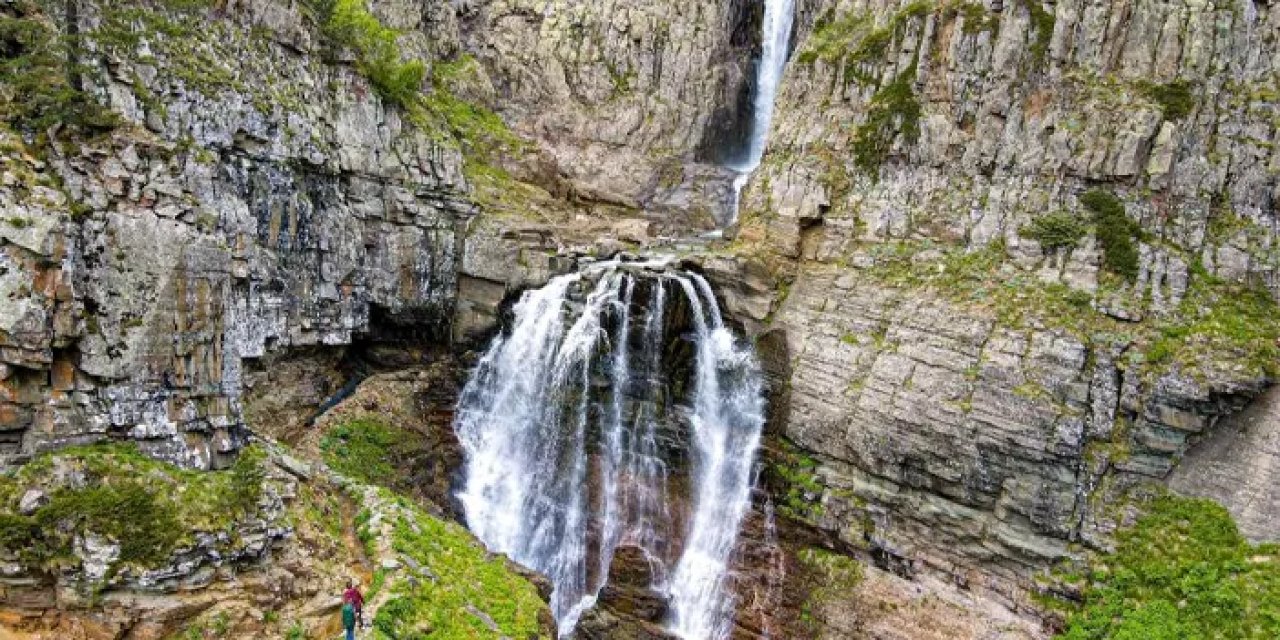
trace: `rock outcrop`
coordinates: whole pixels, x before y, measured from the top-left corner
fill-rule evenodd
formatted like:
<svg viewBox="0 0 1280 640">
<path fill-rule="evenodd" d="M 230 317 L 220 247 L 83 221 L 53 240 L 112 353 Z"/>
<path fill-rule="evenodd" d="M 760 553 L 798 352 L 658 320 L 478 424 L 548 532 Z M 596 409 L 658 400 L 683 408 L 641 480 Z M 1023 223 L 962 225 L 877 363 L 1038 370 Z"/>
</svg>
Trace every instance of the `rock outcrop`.
<svg viewBox="0 0 1280 640">
<path fill-rule="evenodd" d="M 401 110 L 383 101 L 351 65 L 327 63 L 305 14 L 292 4 L 266 2 L 186 13 L 144 3 L 137 8 L 83 4 L 80 18 L 85 45 L 101 68 L 99 89 L 126 122 L 100 139 L 53 145 L 46 164 L 33 159 L 14 134 L 5 134 L 7 165 L 34 185 L 5 188 L 8 221 L 0 225 L 7 268 L 0 277 L 7 298 L 0 331 L 5 370 L 0 407 L 6 461 L 65 444 L 120 436 L 138 439 L 153 454 L 191 466 L 221 466 L 243 441 L 241 393 L 245 362 L 288 348 L 344 345 L 368 330 L 373 311 L 447 333 L 455 292 L 458 225 L 475 211 L 467 196 L 461 155 L 408 123 Z"/>
<path fill-rule="evenodd" d="M 745 191 L 743 224 L 727 256 L 709 256 L 703 263 L 742 325 L 753 333 L 772 379 L 775 437 L 811 455 L 811 465 L 784 470 L 779 507 L 904 577 L 935 578 L 1033 616 L 1037 574 L 1088 549 L 1106 549 L 1129 491 L 1160 483 L 1198 441 L 1271 384 L 1276 373 L 1274 172 L 1276 127 L 1270 112 L 1277 12 L 1267 5 L 882 3 L 803 2 L 798 38 L 763 165 Z M 1259 331 L 1226 329 L 1229 316 Z M 1259 538 L 1280 539 L 1280 530 L 1268 526 Z M 1248 473 L 1243 464 L 1215 473 Z"/>
</svg>

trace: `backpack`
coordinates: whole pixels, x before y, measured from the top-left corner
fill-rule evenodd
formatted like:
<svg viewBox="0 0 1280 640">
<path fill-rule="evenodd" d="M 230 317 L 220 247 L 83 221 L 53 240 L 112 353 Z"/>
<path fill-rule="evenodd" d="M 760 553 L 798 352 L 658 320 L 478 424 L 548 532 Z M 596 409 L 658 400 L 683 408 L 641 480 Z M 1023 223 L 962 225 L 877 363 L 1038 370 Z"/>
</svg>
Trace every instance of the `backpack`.
<svg viewBox="0 0 1280 640">
<path fill-rule="evenodd" d="M 342 620 L 344 628 L 350 629 L 355 626 L 356 617 L 354 607 L 349 601 L 342 606 Z"/>
</svg>

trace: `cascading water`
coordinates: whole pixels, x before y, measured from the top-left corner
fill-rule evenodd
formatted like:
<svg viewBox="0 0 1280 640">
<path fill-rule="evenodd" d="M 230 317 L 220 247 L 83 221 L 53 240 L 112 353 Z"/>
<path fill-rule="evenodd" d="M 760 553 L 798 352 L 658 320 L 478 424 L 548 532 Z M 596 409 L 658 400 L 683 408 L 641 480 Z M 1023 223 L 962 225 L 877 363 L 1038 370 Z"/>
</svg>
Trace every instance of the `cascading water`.
<svg viewBox="0 0 1280 640">
<path fill-rule="evenodd" d="M 663 262 L 610 262 L 593 264 L 525 294 L 515 307 L 511 331 L 494 339 L 462 392 L 455 427 L 466 454 L 465 484 L 459 494 L 469 527 L 488 547 L 548 576 L 554 585 L 551 606 L 563 636 L 569 634 L 605 584 L 616 549 L 623 545 L 640 548 L 652 567 L 653 590 L 666 595 L 669 607 L 668 628 L 681 637 L 702 640 L 727 637 L 735 608 L 724 582 L 739 526 L 749 505 L 750 474 L 763 423 L 762 381 L 756 359 L 725 327 L 710 287 L 700 275 L 672 270 Z M 674 475 L 679 476 L 688 495 L 673 495 Z M 672 459 L 690 462 L 673 471 Z M 673 502 L 689 508 L 671 509 Z"/>
<path fill-rule="evenodd" d="M 755 87 L 752 103 L 752 119 L 748 131 L 748 141 L 745 157 L 730 167 L 739 173 L 733 184 L 734 199 L 731 208 L 732 222 L 737 218 L 741 192 L 752 174 L 759 166 L 762 160 L 773 115 L 778 90 L 786 67 L 794 18 L 794 0 L 765 0 L 765 10 L 762 25 L 762 55 L 756 66 Z"/>
</svg>

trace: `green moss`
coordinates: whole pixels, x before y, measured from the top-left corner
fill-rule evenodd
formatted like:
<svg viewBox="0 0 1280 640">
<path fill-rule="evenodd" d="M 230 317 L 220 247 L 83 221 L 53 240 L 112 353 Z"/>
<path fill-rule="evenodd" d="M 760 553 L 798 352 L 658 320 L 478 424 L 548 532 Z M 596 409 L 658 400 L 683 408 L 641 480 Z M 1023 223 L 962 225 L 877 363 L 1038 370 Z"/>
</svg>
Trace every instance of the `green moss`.
<svg viewBox="0 0 1280 640">
<path fill-rule="evenodd" d="M 425 452 L 425 439 L 416 432 L 399 428 L 373 418 L 362 418 L 337 424 L 328 429 L 322 438 L 320 444 L 324 461 L 334 470 L 353 479 L 395 490 L 407 491 L 413 489 L 412 461 Z"/>
<path fill-rule="evenodd" d="M 1170 83 L 1158 84 L 1147 82 L 1140 83 L 1139 87 L 1145 95 L 1159 105 L 1165 118 L 1172 121 L 1183 119 L 1192 112 L 1196 105 L 1192 90 L 1193 86 L 1185 80 L 1179 80 Z"/>
<path fill-rule="evenodd" d="M 1078 247 L 1080 242 L 1087 234 L 1087 228 L 1083 221 L 1066 211 L 1059 211 L 1034 218 L 1029 225 L 1022 228 L 1019 232 L 1022 237 L 1030 238 L 1036 240 L 1046 252 L 1062 249 L 1070 250 Z"/>
<path fill-rule="evenodd" d="M 255 448 L 246 449 L 230 471 L 199 472 L 180 469 L 145 457 L 130 445 L 102 445 L 70 448 L 39 457 L 8 478 L 0 479 L 0 547 L 18 556 L 28 566 L 55 567 L 71 557 L 75 537 L 90 532 L 118 542 L 121 554 L 114 565 L 155 566 L 199 532 L 228 531 L 237 520 L 253 512 L 263 489 L 262 452 Z M 48 502 L 29 516 L 18 515 L 16 501 L 27 488 L 38 488 L 47 494 Z M 55 463 L 79 469 L 86 481 L 82 484 L 70 485 L 59 484 L 66 475 L 48 473 Z"/>
<path fill-rule="evenodd" d="M 391 538 L 394 550 L 412 559 L 435 576 L 433 580 L 397 580 L 387 586 L 391 597 L 377 612 L 374 623 L 377 632 L 388 638 L 430 637 L 435 638 L 541 638 L 540 612 L 546 609 L 534 586 L 514 572 L 502 557 L 490 554 L 459 525 L 430 517 L 400 500 L 401 515 L 395 523 Z M 492 619 L 499 629 L 495 633 L 472 610 L 479 610 Z"/>
<path fill-rule="evenodd" d="M 900 135 L 907 144 L 912 144 L 918 139 L 921 108 L 913 88 L 916 71 L 914 64 L 901 73 L 890 83 L 881 88 L 871 99 L 865 121 L 857 127 L 853 142 L 854 164 L 872 179 L 878 177 L 880 167 L 891 152 L 894 141 Z"/>
<path fill-rule="evenodd" d="M 1083 607 L 1069 615 L 1065 640 L 1123 639 L 1134 640 L 1206 638 L 1239 639 L 1280 637 L 1280 558 L 1275 549 L 1254 547 L 1245 542 L 1225 508 L 1209 500 L 1162 496 L 1145 505 L 1145 514 L 1134 526 L 1118 533 L 1115 553 L 1095 558 L 1083 595 Z"/>
<path fill-rule="evenodd" d="M 1137 277 L 1139 269 L 1139 256 L 1135 241 L 1140 231 L 1140 226 L 1126 215 L 1124 203 L 1112 193 L 1099 189 L 1093 189 L 1082 195 L 1079 201 L 1093 214 L 1098 240 L 1103 253 L 1103 266 L 1111 272 L 1131 280 Z"/>
</svg>

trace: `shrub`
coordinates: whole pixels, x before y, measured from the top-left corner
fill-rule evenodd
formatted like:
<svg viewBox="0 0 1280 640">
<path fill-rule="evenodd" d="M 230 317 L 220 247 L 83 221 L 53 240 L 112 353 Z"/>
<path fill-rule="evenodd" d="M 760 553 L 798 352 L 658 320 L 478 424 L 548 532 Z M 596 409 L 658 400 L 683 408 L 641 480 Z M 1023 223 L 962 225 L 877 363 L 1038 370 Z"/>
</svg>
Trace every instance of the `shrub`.
<svg viewBox="0 0 1280 640">
<path fill-rule="evenodd" d="M 1082 195 L 1081 202 L 1094 216 L 1098 239 L 1103 252 L 1103 265 L 1107 270 L 1131 280 L 1137 277 L 1139 269 L 1139 258 L 1135 240 L 1140 230 L 1137 224 L 1126 216 L 1124 203 L 1113 194 L 1099 189 L 1094 189 Z"/>
<path fill-rule="evenodd" d="M 906 143 L 914 143 L 919 137 L 919 121 L 922 111 L 913 87 L 916 69 L 914 65 L 897 76 L 894 81 L 881 88 L 871 99 L 866 119 L 856 130 L 853 146 L 855 165 L 868 175 L 874 178 L 878 176 L 879 169 L 891 151 L 893 143 L 899 132 Z"/>
<path fill-rule="evenodd" d="M 369 79 L 380 96 L 401 107 L 410 107 L 419 95 L 425 75 L 425 67 L 421 61 L 403 61 L 398 42 L 399 32 L 384 25 L 366 8 L 364 0 L 313 0 L 311 5 L 322 25 L 324 33 L 340 46 L 351 49 L 356 55 L 358 68 Z"/>
<path fill-rule="evenodd" d="M 1190 114 L 1194 108 L 1196 103 L 1192 91 L 1192 85 L 1183 79 L 1165 84 L 1143 83 L 1140 87 L 1145 95 L 1159 105 L 1165 118 L 1169 120 L 1179 120 Z"/>
<path fill-rule="evenodd" d="M 1062 211 L 1035 217 L 1031 222 L 1020 230 L 1020 236 L 1036 240 L 1046 252 L 1055 251 L 1061 249 L 1069 250 L 1078 247 L 1081 239 L 1086 235 L 1087 231 L 1082 221 L 1068 212 Z"/>
<path fill-rule="evenodd" d="M 43 133 L 55 125 L 89 133 L 95 133 L 111 129 L 119 123 L 118 116 L 92 99 L 80 86 L 82 69 L 77 56 L 78 39 L 61 35 L 54 23 L 32 2 L 18 2 L 11 8 L 12 14 L 0 14 L 0 79 L 0 117 L 18 129 L 31 133 Z"/>
</svg>

